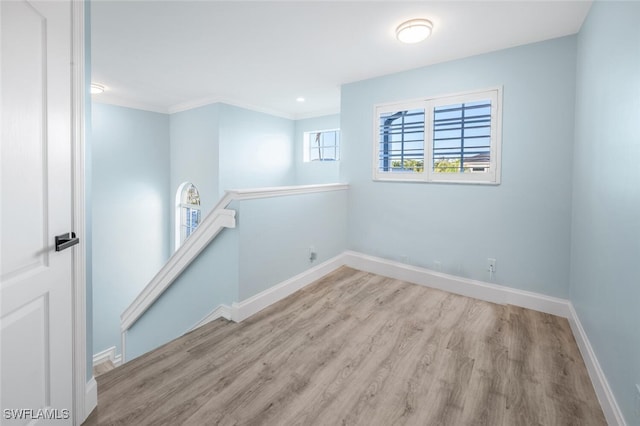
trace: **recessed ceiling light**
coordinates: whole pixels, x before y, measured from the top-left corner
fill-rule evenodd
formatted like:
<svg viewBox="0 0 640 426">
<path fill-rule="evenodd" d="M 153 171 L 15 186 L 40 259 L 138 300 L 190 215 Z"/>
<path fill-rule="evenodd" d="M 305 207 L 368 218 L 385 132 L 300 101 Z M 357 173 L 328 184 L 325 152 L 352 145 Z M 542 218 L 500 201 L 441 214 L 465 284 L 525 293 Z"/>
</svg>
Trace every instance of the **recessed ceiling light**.
<svg viewBox="0 0 640 426">
<path fill-rule="evenodd" d="M 430 36 L 433 28 L 432 22 L 426 19 L 413 19 L 400 24 L 396 29 L 396 38 L 401 42 L 410 44 L 419 42 L 424 40 Z"/>
<path fill-rule="evenodd" d="M 301 103 L 304 102 L 305 102 L 305 98 L 303 97 L 300 97 L 296 98 L 296 101 Z"/>
<path fill-rule="evenodd" d="M 104 86 L 99 84 L 93 83 L 91 83 L 90 88 L 90 93 L 93 94 L 99 94 L 104 92 L 105 88 Z"/>
</svg>

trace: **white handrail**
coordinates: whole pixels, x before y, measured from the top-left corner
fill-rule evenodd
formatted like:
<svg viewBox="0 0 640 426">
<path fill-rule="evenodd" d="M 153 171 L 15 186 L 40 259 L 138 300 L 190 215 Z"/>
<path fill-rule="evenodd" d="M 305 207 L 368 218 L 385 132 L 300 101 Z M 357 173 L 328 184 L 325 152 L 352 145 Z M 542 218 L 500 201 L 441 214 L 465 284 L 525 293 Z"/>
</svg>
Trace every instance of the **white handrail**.
<svg viewBox="0 0 640 426">
<path fill-rule="evenodd" d="M 320 184 L 318 185 L 309 185 L 263 188 L 228 190 L 191 235 L 174 253 L 167 262 L 131 303 L 121 315 L 121 331 L 124 344 L 124 335 L 136 322 L 171 285 L 186 268 L 213 240 L 223 228 L 236 228 L 235 211 L 226 209 L 232 201 L 254 199 L 312 193 L 344 190 L 348 189 L 348 184 Z M 124 345 L 121 351 L 124 359 Z"/>
<path fill-rule="evenodd" d="M 227 190 L 225 196 L 230 196 L 232 200 L 242 200 L 275 197 L 302 194 L 345 190 L 349 188 L 349 184 L 333 183 L 331 184 L 324 184 L 302 185 L 293 186 L 271 187 L 246 189 Z M 222 204 L 224 197 L 223 198 L 216 207 Z"/>
<path fill-rule="evenodd" d="M 192 234 L 168 260 L 154 277 L 125 310 L 121 316 L 121 332 L 127 331 L 171 285 L 175 280 L 198 255 L 215 237 L 224 228 L 235 228 L 235 210 L 217 209 L 210 212 Z"/>
</svg>

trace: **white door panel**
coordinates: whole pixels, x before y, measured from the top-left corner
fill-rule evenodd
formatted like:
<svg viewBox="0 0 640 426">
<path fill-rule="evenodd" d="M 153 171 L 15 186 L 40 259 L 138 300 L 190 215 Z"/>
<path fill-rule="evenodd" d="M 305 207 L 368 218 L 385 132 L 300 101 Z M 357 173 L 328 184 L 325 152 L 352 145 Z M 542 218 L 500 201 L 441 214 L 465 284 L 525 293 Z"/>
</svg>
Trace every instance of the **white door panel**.
<svg viewBox="0 0 640 426">
<path fill-rule="evenodd" d="M 71 178 L 71 10 L 69 1 L 42 2 L 4 1 L 0 3 L 2 130 L 1 170 L 0 333 L 0 369 L 1 379 L 0 400 L 2 424 L 71 424 L 73 372 L 72 355 L 72 249 L 54 252 L 54 236 L 72 231 Z"/>
<path fill-rule="evenodd" d="M 13 208 L 4 210 L 2 216 L 3 224 L 2 281 L 16 275 L 48 264 L 48 252 L 42 250 L 48 241 L 46 205 L 47 192 L 46 165 L 43 160 L 47 150 L 47 139 L 45 123 L 46 106 L 42 94 L 46 87 L 46 20 L 33 8 L 22 2 L 3 3 L 2 19 L 2 57 L 3 141 L 19 141 L 19 143 L 3 144 L 3 173 L 2 205 L 29 206 L 28 215 L 24 214 L 27 209 Z M 29 165 L 28 174 L 9 165 Z M 31 231 L 22 236 L 22 229 L 28 224 Z M 11 190 L 6 187 L 13 183 L 21 189 Z M 13 37 L 21 37 L 22 43 L 14 43 Z"/>
</svg>

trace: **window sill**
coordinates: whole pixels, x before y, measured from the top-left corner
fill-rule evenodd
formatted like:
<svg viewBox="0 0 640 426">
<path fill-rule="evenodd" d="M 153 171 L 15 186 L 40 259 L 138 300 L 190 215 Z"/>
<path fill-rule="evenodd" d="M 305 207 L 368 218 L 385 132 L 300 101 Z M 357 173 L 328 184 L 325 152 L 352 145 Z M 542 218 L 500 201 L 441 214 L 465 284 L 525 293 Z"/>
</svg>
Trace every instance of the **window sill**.
<svg viewBox="0 0 640 426">
<path fill-rule="evenodd" d="M 374 176 L 372 180 L 375 182 L 397 182 L 412 183 L 435 184 L 446 184 L 469 185 L 486 185 L 497 186 L 501 184 L 500 180 L 495 181 L 489 180 L 479 180 L 457 179 L 444 179 L 428 180 L 424 178 L 416 178 L 404 175 L 406 176 L 389 177 L 391 176 Z"/>
</svg>

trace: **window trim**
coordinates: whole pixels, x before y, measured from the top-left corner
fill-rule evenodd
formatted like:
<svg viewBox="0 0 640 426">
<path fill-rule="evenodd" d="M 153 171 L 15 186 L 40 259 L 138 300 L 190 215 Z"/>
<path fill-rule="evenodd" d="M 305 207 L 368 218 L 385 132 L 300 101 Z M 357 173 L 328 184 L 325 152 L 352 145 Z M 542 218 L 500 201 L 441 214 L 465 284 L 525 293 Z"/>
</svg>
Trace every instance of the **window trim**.
<svg viewBox="0 0 640 426">
<path fill-rule="evenodd" d="M 339 162 L 340 160 L 341 154 L 340 150 L 341 146 L 341 135 L 340 128 L 329 128 L 325 129 L 306 131 L 303 132 L 303 163 L 324 163 Z M 323 133 L 327 133 L 330 132 L 337 132 L 336 154 L 337 158 L 334 160 L 310 160 L 310 143 L 308 139 L 308 135 L 312 134 Z"/>
<path fill-rule="evenodd" d="M 202 213 L 201 209 L 199 205 L 190 204 L 186 203 L 180 203 L 180 239 L 181 241 L 180 246 L 184 243 L 195 230 L 201 221 L 201 217 Z M 188 225 L 192 219 L 191 214 L 192 212 L 196 212 L 197 218 L 197 223 L 194 228 L 194 226 L 190 226 Z"/>
<path fill-rule="evenodd" d="M 502 108 L 502 86 L 495 86 L 490 88 L 430 97 L 426 98 L 375 104 L 373 108 L 373 148 L 372 175 L 374 181 L 391 181 L 441 183 L 472 184 L 497 185 L 501 184 Z M 472 173 L 442 173 L 434 172 L 432 167 L 433 155 L 433 116 L 434 108 L 443 105 L 471 102 L 484 99 L 491 99 L 491 132 L 490 165 L 488 172 Z M 379 137 L 380 127 L 379 120 L 380 114 L 390 112 L 411 109 L 425 109 L 424 172 L 385 172 L 379 170 L 380 141 Z"/>
</svg>

